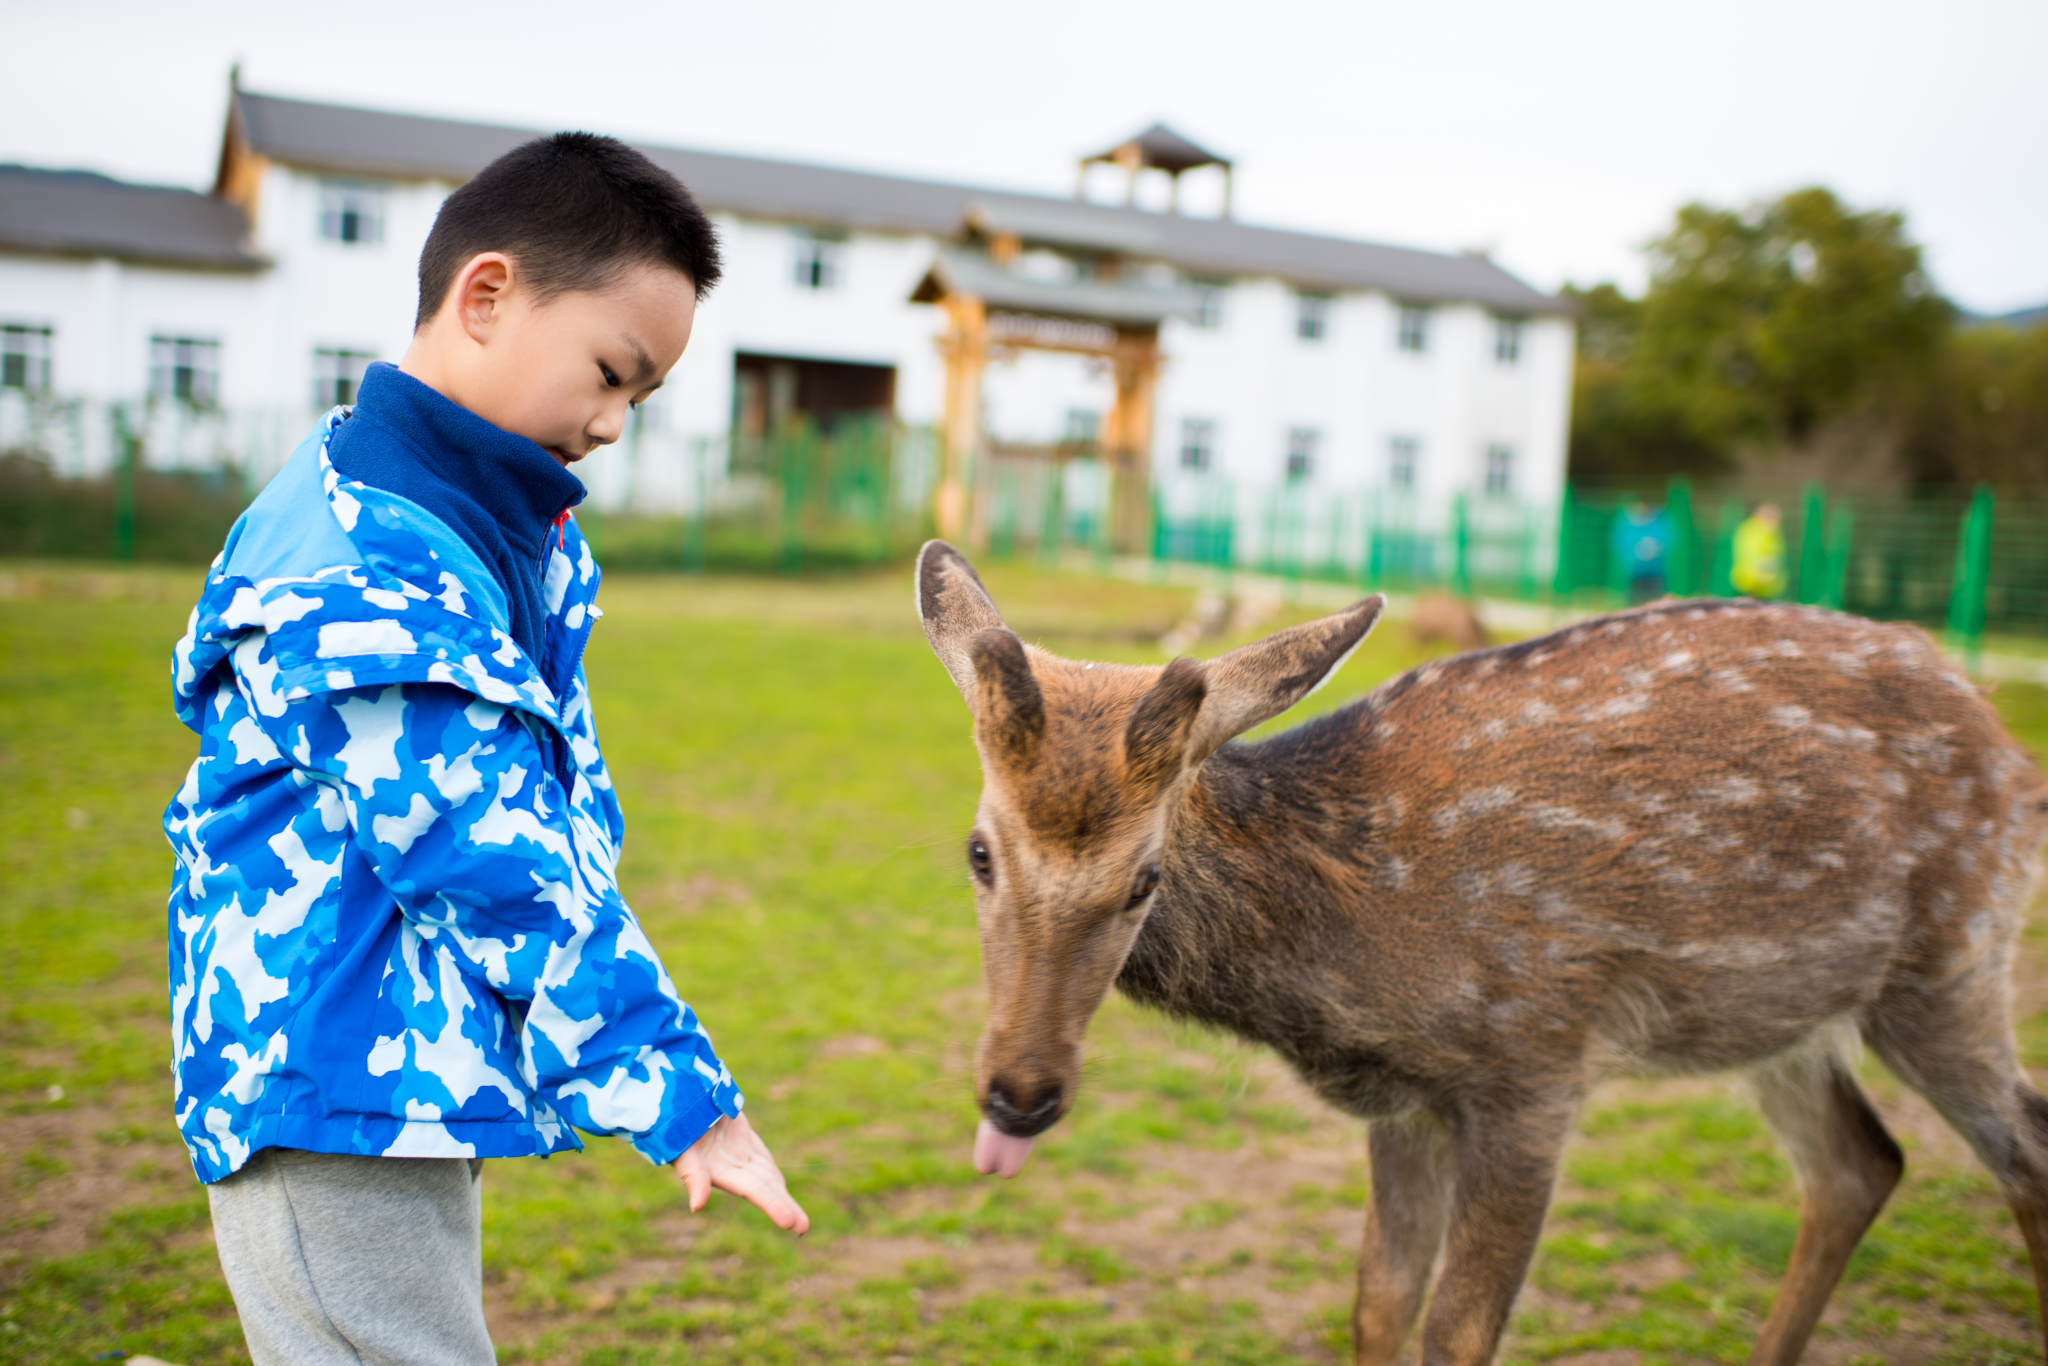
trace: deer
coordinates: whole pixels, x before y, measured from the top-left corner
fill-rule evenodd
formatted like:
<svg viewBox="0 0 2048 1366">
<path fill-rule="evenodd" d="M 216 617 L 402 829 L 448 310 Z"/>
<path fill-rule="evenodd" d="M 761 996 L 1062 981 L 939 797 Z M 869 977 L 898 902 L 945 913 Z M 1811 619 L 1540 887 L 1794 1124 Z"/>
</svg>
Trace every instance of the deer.
<svg viewBox="0 0 2048 1366">
<path fill-rule="evenodd" d="M 1425 1366 L 1491 1362 L 1533 1258 L 1575 1119 L 1595 1083 L 1611 1075 L 1742 1073 L 1796 1172 L 1801 1200 L 1795 1247 L 1750 1361 L 1797 1362 L 1850 1256 L 1903 1174 L 1903 1156 L 1855 1076 L 1859 1040 L 1958 1131 L 2001 1185 L 2048 1300 L 2048 1105 L 2019 1067 L 2011 1021 L 2012 950 L 2048 831 L 2048 782 L 1977 689 L 1921 629 L 1776 602 L 1668 599 L 1524 641 L 1427 663 L 1327 713 L 1261 740 L 1238 738 L 1326 684 L 1382 616 L 1383 595 L 1202 661 L 1145 667 L 1066 660 L 1020 640 L 959 551 L 933 540 L 916 561 L 916 603 L 929 643 L 967 703 L 984 782 L 967 847 L 988 1009 L 974 1068 L 976 1170 L 1014 1178 L 1040 1135 L 1074 1106 L 1088 1023 L 1109 992 L 1269 1047 L 1330 1105 L 1366 1121 L 1370 1179 L 1352 1328 L 1356 1363 L 1394 1363 L 1420 1321 Z"/>
</svg>

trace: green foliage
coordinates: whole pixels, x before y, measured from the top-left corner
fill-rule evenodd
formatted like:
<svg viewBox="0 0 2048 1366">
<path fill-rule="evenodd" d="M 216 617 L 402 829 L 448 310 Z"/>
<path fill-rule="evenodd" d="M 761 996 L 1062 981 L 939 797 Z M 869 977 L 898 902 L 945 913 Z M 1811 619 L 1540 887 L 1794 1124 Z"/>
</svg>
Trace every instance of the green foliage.
<svg viewBox="0 0 2048 1366">
<path fill-rule="evenodd" d="M 116 553 L 116 487 L 112 476 L 89 479 L 58 479 L 46 461 L 31 452 L 0 452 L 0 542 L 14 555 L 107 560 Z M 212 560 L 248 499 L 242 481 L 232 469 L 204 474 L 143 470 L 136 475 L 135 559 L 204 565 Z"/>
<path fill-rule="evenodd" d="M 1953 309 L 1933 291 L 1899 212 L 1853 210 L 1824 188 L 1810 187 L 1740 210 L 1694 203 L 1680 209 L 1670 230 L 1649 244 L 1650 284 L 1641 300 L 1628 300 L 1609 284 L 1573 293 L 1585 317 L 1571 459 L 1574 478 L 1610 482 L 1649 474 L 1721 472 L 1738 442 L 1767 447 L 1803 443 L 1834 418 L 1873 408 L 1903 422 L 1903 401 L 1936 371 L 1949 336 Z"/>
<path fill-rule="evenodd" d="M 2048 321 L 2024 330 L 1995 325 L 1960 330 L 1943 353 L 1932 377 L 1915 392 L 1906 444 L 1908 461 L 1923 480 L 1956 484 L 1989 483 L 2005 487 L 2048 486 Z"/>
<path fill-rule="evenodd" d="M 1950 319 L 1950 307 L 1933 292 L 1921 269 L 1920 249 L 1907 240 L 1903 215 L 1885 211 L 1853 212 L 1826 189 L 1814 186 L 1742 212 L 1694 203 L 1681 208 L 1671 231 L 1651 245 L 1651 284 L 1644 300 L 1637 350 L 1644 365 L 1683 384 L 1693 426 L 1707 436 L 1800 439 L 1886 378 L 1915 371 L 1932 359 Z"/>
</svg>

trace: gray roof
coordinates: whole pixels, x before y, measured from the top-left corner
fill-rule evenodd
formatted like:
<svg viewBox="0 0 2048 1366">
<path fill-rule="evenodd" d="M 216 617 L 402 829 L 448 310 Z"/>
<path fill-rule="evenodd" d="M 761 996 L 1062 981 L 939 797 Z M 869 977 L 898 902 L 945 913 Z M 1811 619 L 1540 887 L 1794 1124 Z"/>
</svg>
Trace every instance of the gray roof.
<svg viewBox="0 0 2048 1366">
<path fill-rule="evenodd" d="M 1114 162 L 1123 149 L 1135 145 L 1143 166 L 1166 170 L 1175 174 L 1207 165 L 1231 166 L 1230 160 L 1209 151 L 1162 124 L 1156 122 L 1136 136 L 1086 160 L 1093 162 Z"/>
<path fill-rule="evenodd" d="M 964 228 L 971 207 L 991 221 L 1013 218 L 1025 238 L 1137 254 L 1136 239 L 1148 244 L 1142 253 L 1197 274 L 1220 276 L 1271 275 L 1311 288 L 1377 290 L 1415 301 L 1470 301 L 1506 312 L 1566 312 L 1570 305 L 1522 282 L 1483 257 L 1435 253 L 1220 221 L 775 160 L 643 145 L 641 150 L 684 182 L 708 208 L 749 216 L 868 230 L 954 236 Z M 238 118 L 253 151 L 282 163 L 341 174 L 462 181 L 535 131 L 289 100 L 242 91 L 237 97 Z M 1057 224 L 1059 236 L 1022 231 L 1024 222 Z"/>
<path fill-rule="evenodd" d="M 914 302 L 936 302 L 945 292 L 977 296 L 992 308 L 1115 323 L 1156 325 L 1169 316 L 1191 312 L 1197 303 L 1193 290 L 1184 286 L 1162 287 L 1126 280 L 1061 283 L 1031 280 L 1003 269 L 981 253 L 945 244 L 938 249 L 936 260 L 913 294 Z"/>
<path fill-rule="evenodd" d="M 267 263 L 250 245 L 248 225 L 240 209 L 219 199 L 183 189 L 129 184 L 90 172 L 45 170 L 5 164 L 0 167 L 0 248 L 71 256 L 112 257 L 136 262 L 250 271 Z"/>
</svg>

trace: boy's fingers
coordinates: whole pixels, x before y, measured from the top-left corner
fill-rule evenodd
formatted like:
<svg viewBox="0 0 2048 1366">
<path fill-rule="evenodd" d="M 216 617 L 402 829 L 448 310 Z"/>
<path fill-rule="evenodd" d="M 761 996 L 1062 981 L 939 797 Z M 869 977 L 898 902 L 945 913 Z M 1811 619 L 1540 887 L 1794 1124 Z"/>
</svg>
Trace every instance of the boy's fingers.
<svg viewBox="0 0 2048 1366">
<path fill-rule="evenodd" d="M 701 1165 L 691 1164 L 687 1166 L 678 1163 L 677 1171 L 686 1188 L 689 1209 L 693 1213 L 700 1212 L 707 1204 L 713 1183 L 709 1174 Z"/>
<path fill-rule="evenodd" d="M 810 1220 L 801 1207 L 788 1193 L 779 1171 L 771 1163 L 761 1164 L 749 1163 L 721 1172 L 716 1182 L 719 1188 L 748 1201 L 779 1227 L 802 1234 L 808 1230 Z"/>
</svg>

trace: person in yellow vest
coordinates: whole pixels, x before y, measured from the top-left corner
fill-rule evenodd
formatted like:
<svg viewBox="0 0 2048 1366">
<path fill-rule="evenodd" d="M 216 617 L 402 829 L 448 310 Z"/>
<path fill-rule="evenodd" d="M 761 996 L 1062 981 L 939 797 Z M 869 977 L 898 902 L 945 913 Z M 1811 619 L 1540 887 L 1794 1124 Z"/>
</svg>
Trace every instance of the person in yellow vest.
<svg viewBox="0 0 2048 1366">
<path fill-rule="evenodd" d="M 1743 595 L 1763 599 L 1779 597 L 1786 589 L 1785 544 L 1779 507 L 1767 501 L 1758 504 L 1747 519 L 1738 526 L 1734 537 L 1731 581 L 1736 590 Z"/>
</svg>

